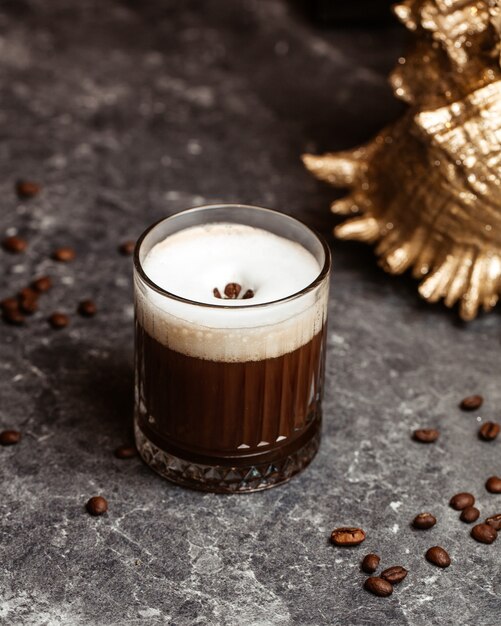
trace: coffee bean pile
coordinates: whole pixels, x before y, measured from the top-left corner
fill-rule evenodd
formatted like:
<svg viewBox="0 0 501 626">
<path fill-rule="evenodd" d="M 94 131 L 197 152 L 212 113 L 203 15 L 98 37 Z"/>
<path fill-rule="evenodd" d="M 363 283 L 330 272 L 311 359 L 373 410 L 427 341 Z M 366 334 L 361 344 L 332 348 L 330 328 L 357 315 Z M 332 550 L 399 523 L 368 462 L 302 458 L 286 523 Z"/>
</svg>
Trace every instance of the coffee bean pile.
<svg viewBox="0 0 501 626">
<path fill-rule="evenodd" d="M 361 570 L 370 575 L 363 584 L 365 590 L 379 597 L 388 597 L 392 595 L 394 586 L 406 579 L 409 570 L 399 565 L 390 567 L 375 576 L 380 564 L 380 556 L 371 552 L 362 559 Z M 449 506 L 460 513 L 459 519 L 466 524 L 472 524 L 480 518 L 480 511 L 475 505 L 475 496 L 468 492 L 461 492 L 450 497 Z M 501 529 L 501 513 L 496 513 L 472 527 L 470 534 L 473 539 L 484 544 L 492 544 L 497 538 L 498 533 Z M 355 527 L 338 527 L 331 532 L 331 544 L 340 547 L 352 547 L 360 545 L 367 537 L 363 529 Z M 440 546 L 432 546 L 426 550 L 424 557 L 432 565 L 444 569 L 451 565 L 451 558 L 446 550 Z M 437 519 L 431 512 L 423 512 L 416 515 L 410 524 L 415 530 L 424 531 L 431 529 L 437 524 Z M 436 428 L 419 428 L 412 432 L 413 441 L 423 444 L 431 444 L 436 442 L 441 434 Z M 495 422 L 487 421 L 481 427 L 477 436 L 483 441 L 493 441 L 498 437 L 501 427 Z M 459 405 L 463 411 L 475 411 L 483 405 L 483 396 L 474 395 L 464 398 Z M 491 476 L 486 480 L 485 487 L 490 494 L 501 494 L 501 476 Z"/>
<path fill-rule="evenodd" d="M 50 290 L 52 286 L 52 280 L 48 275 L 34 279 L 31 285 L 22 288 L 19 293 L 5 298 L 0 301 L 1 318 L 5 323 L 16 326 L 22 326 L 26 324 L 26 317 L 38 312 L 40 296 Z M 15 191 L 20 200 L 29 200 L 39 195 L 42 189 L 39 183 L 27 180 L 18 180 L 15 185 Z M 26 251 L 29 245 L 27 240 L 18 236 L 6 236 L 2 242 L 2 246 L 5 251 L 11 254 L 20 254 Z M 69 263 L 75 260 L 76 252 L 72 247 L 62 246 L 53 250 L 51 256 L 52 260 L 62 263 Z M 67 327 L 70 323 L 70 318 L 68 314 L 60 311 L 55 311 L 47 317 L 47 322 L 51 328 L 58 330 Z M 97 312 L 97 308 L 93 300 L 87 299 L 81 301 L 76 308 L 77 313 L 83 317 L 93 317 Z M 119 253 L 126 256 L 133 253 L 136 241 L 128 240 L 118 246 Z"/>
<path fill-rule="evenodd" d="M 393 586 L 402 582 L 407 575 L 408 571 L 403 567 L 398 565 L 387 568 L 378 576 L 371 576 L 364 581 L 364 588 L 372 594 L 382 597 L 387 597 L 393 593 Z M 331 534 L 331 542 L 335 545 L 341 547 L 351 547 L 359 545 L 365 540 L 366 534 L 363 529 L 354 527 L 341 527 L 333 530 Z M 379 567 L 381 558 L 377 554 L 369 553 L 363 559 L 361 563 L 361 568 L 364 573 L 369 574 L 374 574 Z"/>
<path fill-rule="evenodd" d="M 466 523 L 470 524 L 478 520 L 480 513 L 479 509 L 474 506 L 475 502 L 475 497 L 470 493 L 463 492 L 452 497 L 449 503 L 452 508 L 461 511 L 460 520 Z M 495 515 L 486 519 L 484 523 L 478 524 L 472 528 L 471 535 L 474 539 L 480 542 L 489 544 L 494 542 L 497 537 L 497 518 L 501 519 L 501 515 Z M 490 491 L 489 486 L 492 480 L 501 482 L 500 478 L 492 477 L 487 480 L 486 485 L 487 490 Z"/>
<path fill-rule="evenodd" d="M 403 581 L 407 575 L 408 570 L 401 566 L 392 566 L 381 572 L 379 576 L 371 576 L 364 581 L 364 589 L 377 596 L 382 597 L 389 597 L 393 592 L 393 587 Z M 374 554 L 369 554 L 364 557 L 361 566 L 363 571 L 370 574 L 375 573 L 380 563 L 380 557 Z"/>
<path fill-rule="evenodd" d="M 0 301 L 0 308 L 2 320 L 8 324 L 21 326 L 26 324 L 26 317 L 34 314 L 39 310 L 40 298 L 52 288 L 53 282 L 50 276 L 42 276 L 34 279 L 29 285 L 24 287 L 17 293 Z M 11 254 L 22 254 L 29 248 L 28 240 L 18 236 L 7 236 L 1 241 L 2 249 Z M 15 190 L 19 199 L 28 200 L 37 196 L 42 190 L 41 185 L 32 181 L 20 180 L 15 185 Z M 84 506 L 90 515 L 97 516 L 105 514 L 108 509 L 107 500 L 101 496 L 92 496 Z M 75 260 L 77 255 L 74 249 L 68 246 L 62 246 L 53 250 L 51 256 L 52 260 L 62 263 L 69 263 Z M 21 432 L 11 429 L 0 431 L 0 447 L 13 446 L 20 443 L 22 438 Z M 70 322 L 70 318 L 67 314 L 60 311 L 55 311 L 48 316 L 47 322 L 54 329 L 61 329 L 67 327 Z M 79 302 L 74 310 L 83 317 L 94 317 L 98 311 L 96 305 L 92 299 L 86 299 Z M 138 455 L 134 445 L 124 444 L 115 449 L 114 454 L 117 459 L 131 459 Z M 135 246 L 135 242 L 130 240 L 123 243 L 117 248 L 121 255 L 127 256 L 133 253 Z"/>
<path fill-rule="evenodd" d="M 407 575 L 407 570 L 401 566 L 393 566 L 386 569 L 378 576 L 371 576 L 365 580 L 364 588 L 375 595 L 382 597 L 387 597 L 393 593 L 393 586 L 401 582 Z M 339 547 L 352 547 L 357 546 L 364 542 L 366 538 L 366 534 L 363 529 L 356 527 L 340 527 L 335 529 L 331 533 L 331 543 Z M 376 554 L 370 553 L 365 556 L 362 561 L 361 566 L 362 571 L 368 574 L 374 574 L 380 565 L 380 557 Z"/>
</svg>

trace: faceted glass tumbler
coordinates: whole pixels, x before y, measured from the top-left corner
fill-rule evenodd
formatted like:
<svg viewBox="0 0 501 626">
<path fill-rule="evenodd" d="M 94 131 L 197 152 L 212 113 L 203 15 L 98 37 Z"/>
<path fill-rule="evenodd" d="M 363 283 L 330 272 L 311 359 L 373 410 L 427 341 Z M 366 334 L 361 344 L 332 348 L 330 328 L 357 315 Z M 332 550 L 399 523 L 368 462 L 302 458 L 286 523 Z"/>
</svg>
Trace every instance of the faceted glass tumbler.
<svg viewBox="0 0 501 626">
<path fill-rule="evenodd" d="M 320 440 L 330 262 L 330 252 L 324 240 L 300 221 L 273 210 L 241 205 L 216 205 L 187 210 L 162 220 L 145 231 L 137 243 L 134 261 L 135 323 L 135 433 L 138 449 L 144 461 L 158 473 L 173 482 L 187 487 L 214 492 L 239 493 L 265 489 L 286 481 L 305 467 L 316 454 Z M 143 261 L 154 245 L 177 232 L 199 224 L 234 223 L 262 229 L 300 244 L 315 257 L 320 270 L 314 280 L 298 292 L 272 302 L 230 306 L 223 301 L 211 304 L 193 301 L 168 292 L 153 282 L 144 271 Z"/>
</svg>

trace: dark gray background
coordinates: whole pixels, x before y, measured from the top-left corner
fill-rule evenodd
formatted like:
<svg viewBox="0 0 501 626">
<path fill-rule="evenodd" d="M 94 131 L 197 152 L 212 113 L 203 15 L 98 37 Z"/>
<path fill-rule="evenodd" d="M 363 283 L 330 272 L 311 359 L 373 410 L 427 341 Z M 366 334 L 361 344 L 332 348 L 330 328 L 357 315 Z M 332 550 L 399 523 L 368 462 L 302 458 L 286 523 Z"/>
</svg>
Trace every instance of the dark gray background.
<svg viewBox="0 0 501 626">
<path fill-rule="evenodd" d="M 367 138 L 400 111 L 385 78 L 403 49 L 404 33 L 399 29 L 321 30 L 280 0 L 128 1 L 3 0 L 0 19 L 0 97 L 1 233 L 19 232 L 31 242 L 27 255 L 11 256 L 2 251 L 1 297 L 23 286 L 35 275 L 50 273 L 56 284 L 26 329 L 1 326 L 0 426 L 21 428 L 25 436 L 20 446 L 1 449 L 0 623 L 9 625 L 212 624 L 248 626 L 386 624 L 498 624 L 501 611 L 501 541 L 489 547 L 475 543 L 446 501 L 458 490 L 473 490 L 484 515 L 501 511 L 501 496 L 488 496 L 483 487 L 486 476 L 501 472 L 501 441 L 488 444 L 477 441 L 478 415 L 461 413 L 456 404 L 468 392 L 485 394 L 481 418 L 501 418 L 499 312 L 466 325 L 458 323 L 454 312 L 420 302 L 412 279 L 387 277 L 378 267 L 368 246 L 335 242 L 329 234 L 335 220 L 327 208 L 335 193 L 311 178 L 299 162 L 300 153 L 348 147 Z M 202 495 L 170 486 L 137 460 L 118 461 L 111 450 L 130 437 L 132 394 L 132 320 L 131 259 L 118 256 L 115 246 L 125 238 L 136 237 L 151 221 L 190 206 L 221 201 L 255 203 L 298 215 L 327 235 L 334 251 L 324 434 L 321 451 L 309 469 L 286 486 L 250 496 Z M 389 600 L 374 598 L 361 589 L 360 559 L 369 549 L 380 552 L 385 566 L 403 564 L 411 572 Z M 363 547 L 339 550 L 327 544 L 331 528 L 346 524 L 362 525 L 369 535 Z M 17 177 L 35 178 L 45 185 L 40 197 L 29 202 L 17 201 L 12 186 Z M 450 551 L 454 564 L 445 572 L 424 561 L 425 549 L 440 543 Z M 437 445 L 424 447 L 409 441 L 413 427 L 440 426 L 443 435 Z M 428 534 L 411 531 L 409 521 L 421 510 L 433 510 L 440 521 Z M 98 492 L 110 500 L 108 516 L 94 519 L 85 513 L 84 502 Z M 79 255 L 73 264 L 56 264 L 47 257 L 57 245 L 74 245 Z M 56 308 L 72 313 L 71 325 L 58 333 L 48 328 L 45 317 Z M 95 297 L 100 313 L 91 321 L 72 314 L 82 297 Z"/>
</svg>

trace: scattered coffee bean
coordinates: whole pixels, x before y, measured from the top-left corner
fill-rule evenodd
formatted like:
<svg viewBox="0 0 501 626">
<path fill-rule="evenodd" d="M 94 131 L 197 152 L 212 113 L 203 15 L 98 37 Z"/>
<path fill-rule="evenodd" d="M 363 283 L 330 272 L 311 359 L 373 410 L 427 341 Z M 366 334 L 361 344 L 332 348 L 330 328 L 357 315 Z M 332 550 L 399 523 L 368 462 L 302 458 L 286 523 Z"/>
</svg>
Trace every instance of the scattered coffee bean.
<svg viewBox="0 0 501 626">
<path fill-rule="evenodd" d="M 128 445 L 121 445 L 115 449 L 114 454 L 116 458 L 123 459 L 129 459 L 137 456 L 137 450 L 134 446 Z"/>
<path fill-rule="evenodd" d="M 12 253 L 20 253 L 26 250 L 27 244 L 26 240 L 16 236 L 10 236 L 3 240 L 3 246 L 6 251 Z"/>
<path fill-rule="evenodd" d="M 36 292 L 41 293 L 47 292 L 52 286 L 52 279 L 48 276 L 43 276 L 33 281 L 32 287 Z"/>
<path fill-rule="evenodd" d="M 29 315 L 35 313 L 38 309 L 38 302 L 36 298 L 28 297 L 20 297 L 20 308 L 22 312 Z"/>
<path fill-rule="evenodd" d="M 77 311 L 81 315 L 85 317 L 91 317 L 95 315 L 97 311 L 97 308 L 95 304 L 92 300 L 84 300 L 79 303 Z"/>
<path fill-rule="evenodd" d="M 467 411 L 473 411 L 478 409 L 482 406 L 483 402 L 483 397 L 479 395 L 472 395 L 464 398 L 459 405 L 462 410 Z"/>
<path fill-rule="evenodd" d="M 408 571 L 404 567 L 400 566 L 394 566 L 389 568 L 388 568 L 383 571 L 380 576 L 382 578 L 393 585 L 398 584 L 403 580 L 404 580 L 407 575 Z"/>
<path fill-rule="evenodd" d="M 15 188 L 17 194 L 20 199 L 27 199 L 35 197 L 41 191 L 41 187 L 38 183 L 31 181 L 24 180 L 20 180 L 16 182 Z"/>
<path fill-rule="evenodd" d="M 370 574 L 374 573 L 377 569 L 379 565 L 380 561 L 380 556 L 371 553 L 366 555 L 362 561 L 361 568 L 365 573 Z"/>
<path fill-rule="evenodd" d="M 378 577 L 369 577 L 364 584 L 364 588 L 371 593 L 377 596 L 382 597 L 386 597 L 390 596 L 393 592 L 393 586 L 387 581 L 382 578 Z"/>
<path fill-rule="evenodd" d="M 486 519 L 485 523 L 493 527 L 496 531 L 500 531 L 501 529 L 501 513 L 492 516 Z"/>
<path fill-rule="evenodd" d="M 21 439 L 21 432 L 14 430 L 5 430 L 0 433 L 0 445 L 4 446 L 8 446 L 18 444 Z"/>
<path fill-rule="evenodd" d="M 490 525 L 485 523 L 481 523 L 473 527 L 471 531 L 471 536 L 477 541 L 481 543 L 488 544 L 492 543 L 496 540 L 497 536 L 497 532 L 495 528 Z"/>
<path fill-rule="evenodd" d="M 38 299 L 39 295 L 33 288 L 29 287 L 24 287 L 26 288 L 21 289 L 19 293 L 18 292 L 18 297 L 21 298 Z"/>
<path fill-rule="evenodd" d="M 438 430 L 434 429 L 418 429 L 413 432 L 413 436 L 414 440 L 418 441 L 418 442 L 427 444 L 435 442 L 439 437 L 440 434 Z"/>
<path fill-rule="evenodd" d="M 90 514 L 94 516 L 98 516 L 102 515 L 107 512 L 108 508 L 108 504 L 106 499 L 101 496 L 94 496 L 88 500 L 86 506 L 87 510 Z"/>
<path fill-rule="evenodd" d="M 476 507 L 470 506 L 462 510 L 460 517 L 460 520 L 466 523 L 473 523 L 480 517 L 480 511 Z"/>
<path fill-rule="evenodd" d="M 428 549 L 425 555 L 426 559 L 431 563 L 441 568 L 446 568 L 450 566 L 451 560 L 447 552 L 443 548 L 438 546 L 435 546 Z"/>
<path fill-rule="evenodd" d="M 248 289 L 244 294 L 242 298 L 243 299 L 249 299 L 254 297 L 254 292 L 252 289 Z"/>
<path fill-rule="evenodd" d="M 418 514 L 414 519 L 413 524 L 414 528 L 421 530 L 426 530 L 432 528 L 436 523 L 436 519 L 431 513 L 426 512 Z"/>
<path fill-rule="evenodd" d="M 229 299 L 237 299 L 241 291 L 241 287 L 242 286 L 237 283 L 228 283 L 225 287 L 224 291 L 224 295 Z"/>
<path fill-rule="evenodd" d="M 465 492 L 461 492 L 453 496 L 450 500 L 449 504 L 453 509 L 458 510 L 462 510 L 468 507 L 472 507 L 475 502 L 475 497 L 470 493 Z"/>
<path fill-rule="evenodd" d="M 73 248 L 67 247 L 62 247 L 55 250 L 52 255 L 53 259 L 60 262 L 69 262 L 73 260 L 77 256 Z"/>
<path fill-rule="evenodd" d="M 361 528 L 347 527 L 339 527 L 341 528 L 334 529 L 331 534 L 331 542 L 338 546 L 355 546 L 361 544 L 365 540 L 366 536 L 365 532 Z"/>
<path fill-rule="evenodd" d="M 118 249 L 120 254 L 124 255 L 125 256 L 129 256 L 133 254 L 135 248 L 136 242 L 132 240 L 128 240 L 120 244 L 120 245 Z"/>
<path fill-rule="evenodd" d="M 60 329 L 66 327 L 69 323 L 69 317 L 63 313 L 57 312 L 53 312 L 48 319 L 50 325 L 55 329 Z"/>
<path fill-rule="evenodd" d="M 7 298 L 1 301 L 0 306 L 2 310 L 3 311 L 7 311 L 16 310 L 19 308 L 19 304 L 17 298 L 14 298 L 10 297 L 12 298 Z"/>
<path fill-rule="evenodd" d="M 485 486 L 486 488 L 490 493 L 497 494 L 501 493 L 501 478 L 497 476 L 491 476 L 486 482 Z"/>
<path fill-rule="evenodd" d="M 25 323 L 25 317 L 18 308 L 14 309 L 4 309 L 2 315 L 3 320 L 8 323 L 12 325 L 20 326 Z"/>
<path fill-rule="evenodd" d="M 485 441 L 491 441 L 496 439 L 499 434 L 500 430 L 500 424 L 490 421 L 485 423 L 480 427 L 479 432 L 479 438 Z"/>
<path fill-rule="evenodd" d="M 215 297 L 219 299 L 223 299 L 222 298 L 221 294 L 218 288 L 214 288 L 213 291 L 214 298 Z"/>
</svg>

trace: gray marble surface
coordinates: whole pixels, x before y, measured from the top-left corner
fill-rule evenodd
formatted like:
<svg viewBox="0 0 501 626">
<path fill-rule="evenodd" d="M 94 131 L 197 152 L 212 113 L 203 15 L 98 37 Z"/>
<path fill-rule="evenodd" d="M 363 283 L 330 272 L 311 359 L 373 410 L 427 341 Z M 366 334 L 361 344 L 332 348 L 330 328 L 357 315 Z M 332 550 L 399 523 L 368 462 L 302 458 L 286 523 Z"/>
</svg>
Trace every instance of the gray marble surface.
<svg viewBox="0 0 501 626">
<path fill-rule="evenodd" d="M 479 419 L 501 417 L 499 311 L 466 326 L 457 322 L 455 313 L 421 303 L 411 278 L 388 278 L 376 265 L 370 248 L 336 242 L 328 235 L 335 221 L 327 209 L 334 192 L 311 179 L 298 160 L 301 152 L 343 148 L 365 139 L 400 112 L 384 78 L 403 48 L 401 30 L 320 30 L 280 0 L 124 1 L 4 0 L 0 8 L 0 95 L 1 233 L 19 232 L 30 241 L 29 253 L 16 257 L 1 251 L 1 297 L 24 285 L 35 275 L 50 273 L 56 285 L 25 329 L 1 326 L 0 427 L 18 427 L 25 435 L 20 445 L 1 449 L 0 624 L 10 625 L 220 624 L 225 626 L 499 624 L 501 609 L 501 541 L 489 547 L 475 543 L 446 501 L 459 489 L 475 492 L 483 515 L 501 511 L 501 497 L 489 496 L 483 487 L 486 476 L 501 472 L 501 441 L 486 445 L 475 438 Z M 329 237 L 334 258 L 323 440 L 321 451 L 308 470 L 284 487 L 245 497 L 205 495 L 176 488 L 153 474 L 140 460 L 118 461 L 111 450 L 131 436 L 132 344 L 131 262 L 115 252 L 120 240 L 137 236 L 153 220 L 195 204 L 238 201 L 278 208 L 302 217 Z M 390 599 L 374 598 L 362 590 L 361 556 L 372 549 L 381 554 L 384 565 L 403 564 L 410 574 Z M 364 546 L 350 550 L 334 549 L 327 541 L 332 527 L 347 524 L 362 525 L 369 534 Z M 43 194 L 30 202 L 18 202 L 12 187 L 18 176 L 43 182 Z M 443 435 L 436 446 L 421 446 L 410 441 L 409 431 L 420 425 L 440 426 Z M 454 564 L 441 572 L 423 560 L 425 549 L 438 543 L 449 549 Z M 440 522 L 428 533 L 412 532 L 408 523 L 421 510 L 434 511 Z M 459 412 L 457 401 L 469 392 L 483 393 L 487 399 L 480 415 Z M 88 516 L 83 503 L 97 492 L 109 499 L 109 513 L 100 519 Z M 46 315 L 57 308 L 72 313 L 71 326 L 58 332 L 48 329 Z M 53 247 L 72 244 L 79 253 L 73 264 L 57 264 L 48 258 Z M 95 297 L 100 313 L 91 321 L 72 314 L 82 297 Z"/>
</svg>

